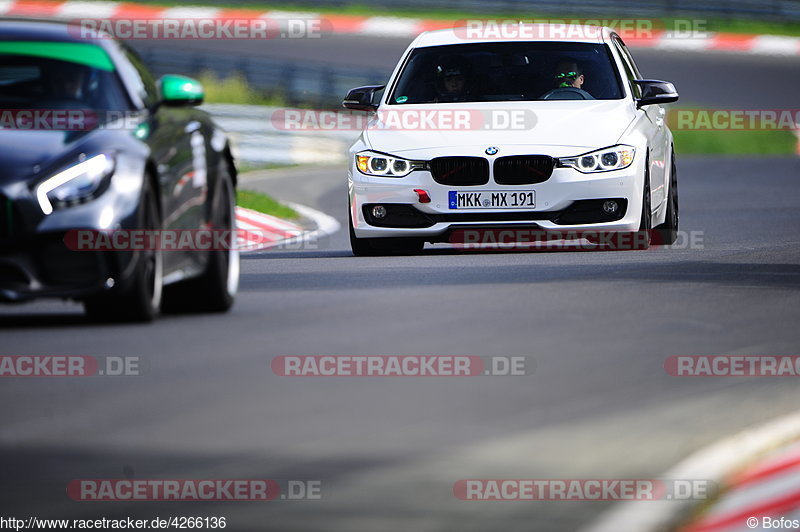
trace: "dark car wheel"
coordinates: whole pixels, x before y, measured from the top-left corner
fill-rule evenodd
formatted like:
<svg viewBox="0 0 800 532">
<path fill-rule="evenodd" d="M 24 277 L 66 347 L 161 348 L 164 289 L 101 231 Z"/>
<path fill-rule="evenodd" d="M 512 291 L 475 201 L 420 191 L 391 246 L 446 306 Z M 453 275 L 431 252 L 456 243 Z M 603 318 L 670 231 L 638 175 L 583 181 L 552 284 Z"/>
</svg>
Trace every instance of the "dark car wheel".
<svg viewBox="0 0 800 532">
<path fill-rule="evenodd" d="M 153 320 L 159 313 L 162 297 L 163 264 L 162 251 L 158 249 L 146 249 L 141 250 L 132 275 L 126 286 L 122 286 L 106 294 L 90 298 L 83 302 L 86 313 L 92 319 L 103 321 L 140 321 L 144 322 Z M 139 227 L 149 231 L 161 230 L 161 220 L 155 194 L 149 178 L 145 176 L 143 193 L 139 213 Z"/>
<path fill-rule="evenodd" d="M 350 213 L 348 219 L 349 235 L 349 239 L 352 252 L 355 256 L 372 256 L 379 255 L 379 252 L 373 247 L 372 242 L 374 239 L 356 237 L 353 227 L 352 216 Z"/>
<path fill-rule="evenodd" d="M 678 239 L 679 219 L 678 186 L 677 175 L 674 153 L 672 153 L 672 159 L 667 209 L 665 222 L 654 229 L 654 236 L 659 244 L 668 245 L 674 244 Z"/>
<path fill-rule="evenodd" d="M 396 254 L 412 254 L 420 252 L 424 247 L 424 240 L 416 238 L 393 237 L 387 238 L 357 238 L 354 232 L 351 213 L 348 218 L 349 234 L 351 249 L 355 256 L 382 256 Z"/>
<path fill-rule="evenodd" d="M 236 248 L 236 218 L 235 209 L 236 197 L 231 175 L 226 163 L 221 163 L 219 171 L 219 179 L 212 203 L 211 227 L 216 231 L 230 231 L 230 239 L 226 239 L 228 249 L 213 250 L 209 252 L 209 260 L 205 271 L 201 277 L 185 281 L 166 287 L 163 306 L 165 311 L 174 312 L 225 312 L 232 307 L 238 290 L 240 261 L 239 252 Z"/>
<path fill-rule="evenodd" d="M 634 235 L 634 240 L 633 249 L 640 250 L 644 250 L 649 249 L 652 235 L 652 218 L 651 195 L 649 171 L 649 163 L 645 170 L 642 208 L 639 229 Z"/>
</svg>

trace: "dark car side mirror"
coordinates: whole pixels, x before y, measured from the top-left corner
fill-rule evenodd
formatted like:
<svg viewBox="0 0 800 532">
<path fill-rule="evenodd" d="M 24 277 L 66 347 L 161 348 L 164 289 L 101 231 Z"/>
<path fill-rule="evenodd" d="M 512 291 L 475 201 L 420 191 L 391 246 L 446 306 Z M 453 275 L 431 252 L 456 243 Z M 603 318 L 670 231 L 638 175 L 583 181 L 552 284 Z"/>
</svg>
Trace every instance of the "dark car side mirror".
<svg viewBox="0 0 800 532">
<path fill-rule="evenodd" d="M 656 80 L 634 80 L 634 83 L 641 89 L 641 97 L 636 101 L 638 109 L 646 105 L 672 103 L 678 101 L 679 95 L 673 84 L 669 82 Z"/>
<path fill-rule="evenodd" d="M 161 103 L 170 106 L 189 106 L 198 105 L 202 103 L 204 99 L 204 89 L 198 80 L 184 76 L 167 74 L 158 79 L 159 90 L 161 97 Z"/>
<path fill-rule="evenodd" d="M 363 86 L 349 90 L 343 102 L 344 107 L 352 110 L 369 111 L 377 111 L 378 105 L 373 102 L 374 93 L 385 88 L 385 85 L 373 85 L 371 86 Z"/>
</svg>

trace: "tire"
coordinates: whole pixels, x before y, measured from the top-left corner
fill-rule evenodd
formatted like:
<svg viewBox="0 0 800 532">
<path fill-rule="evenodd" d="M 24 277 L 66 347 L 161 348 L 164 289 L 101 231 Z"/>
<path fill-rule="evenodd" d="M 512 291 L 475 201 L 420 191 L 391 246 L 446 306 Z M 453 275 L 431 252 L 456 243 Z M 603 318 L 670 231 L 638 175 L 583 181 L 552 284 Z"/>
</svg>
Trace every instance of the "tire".
<svg viewBox="0 0 800 532">
<path fill-rule="evenodd" d="M 647 250 L 650 246 L 652 235 L 652 218 L 651 195 L 649 172 L 649 162 L 646 162 L 646 167 L 644 179 L 644 186 L 642 208 L 638 232 L 634 233 L 633 249 L 638 250 Z"/>
<path fill-rule="evenodd" d="M 657 244 L 666 245 L 671 245 L 677 242 L 679 225 L 679 210 L 677 174 L 674 153 L 673 151 L 672 159 L 668 197 L 668 201 L 665 222 L 654 229 L 654 236 Z"/>
<path fill-rule="evenodd" d="M 397 254 L 415 254 L 420 252 L 424 247 L 424 240 L 416 238 L 405 238 L 401 237 L 389 238 L 359 238 L 355 236 L 352 219 L 352 215 L 350 213 L 348 218 L 350 245 L 352 251 L 355 256 L 383 256 Z"/>
<path fill-rule="evenodd" d="M 414 255 L 419 253 L 423 250 L 425 241 L 423 239 L 415 238 L 404 237 L 400 238 L 389 238 L 377 239 L 380 241 L 375 244 L 379 249 L 383 246 L 387 246 L 390 254 L 403 255 Z"/>
<path fill-rule="evenodd" d="M 229 249 L 213 250 L 209 252 L 209 259 L 204 273 L 198 278 L 180 282 L 165 288 L 164 310 L 170 312 L 226 312 L 232 307 L 238 290 L 240 265 L 239 250 L 235 247 L 236 239 L 235 191 L 227 163 L 223 161 L 220 165 L 217 184 L 211 206 L 211 228 L 216 231 L 230 231 Z"/>
<path fill-rule="evenodd" d="M 100 321 L 119 321 L 150 322 L 159 314 L 163 289 L 163 261 L 162 250 L 148 250 L 140 251 L 133 274 L 126 287 L 121 287 L 119 292 L 112 292 L 88 299 L 83 302 L 86 313 L 90 318 Z M 155 193 L 149 176 L 145 176 L 143 193 L 139 211 L 138 227 L 152 232 L 161 229 L 161 219 Z"/>
<path fill-rule="evenodd" d="M 373 247 L 372 242 L 374 239 L 356 237 L 353 227 L 352 215 L 350 213 L 348 217 L 349 237 L 352 254 L 357 257 L 366 256 L 375 256 L 381 254 Z"/>
</svg>

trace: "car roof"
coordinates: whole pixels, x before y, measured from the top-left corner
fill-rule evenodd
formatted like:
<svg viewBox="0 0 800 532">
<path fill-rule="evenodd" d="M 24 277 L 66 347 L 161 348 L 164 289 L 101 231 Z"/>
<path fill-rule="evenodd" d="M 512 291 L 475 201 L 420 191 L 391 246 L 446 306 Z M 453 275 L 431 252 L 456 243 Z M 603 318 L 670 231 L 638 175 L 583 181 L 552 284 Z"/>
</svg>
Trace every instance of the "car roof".
<svg viewBox="0 0 800 532">
<path fill-rule="evenodd" d="M 609 41 L 613 32 L 610 28 L 591 25 L 565 24 L 500 23 L 476 20 L 468 26 L 449 28 L 424 32 L 417 37 L 411 44 L 411 48 L 445 45 L 490 42 L 529 42 L 533 41 L 552 42 L 594 43 L 599 44 Z"/>
<path fill-rule="evenodd" d="M 0 40 L 39 41 L 81 43 L 89 43 L 96 44 L 105 48 L 104 44 L 110 40 L 107 35 L 98 32 L 90 28 L 82 28 L 76 25 L 58 21 L 47 20 L 14 19 L 0 18 Z"/>
</svg>

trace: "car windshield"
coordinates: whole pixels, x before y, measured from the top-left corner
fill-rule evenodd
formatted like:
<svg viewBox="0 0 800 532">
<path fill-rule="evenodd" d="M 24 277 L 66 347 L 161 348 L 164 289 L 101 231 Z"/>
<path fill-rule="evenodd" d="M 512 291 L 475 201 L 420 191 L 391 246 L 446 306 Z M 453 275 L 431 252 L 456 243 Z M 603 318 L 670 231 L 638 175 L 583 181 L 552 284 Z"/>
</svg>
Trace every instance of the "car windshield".
<svg viewBox="0 0 800 532">
<path fill-rule="evenodd" d="M 417 48 L 411 54 L 399 76 L 389 100 L 389 104 L 421 104 L 451 102 L 528 101 L 535 100 L 600 100 L 621 99 L 623 95 L 620 79 L 607 46 L 602 44 L 549 42 L 502 42 L 447 45 Z"/>
<path fill-rule="evenodd" d="M 111 61 L 103 49 L 95 45 L 66 43 L 28 42 L 7 42 L 0 42 L 0 109 L 88 109 L 112 111 L 129 111 L 131 106 Z"/>
</svg>

